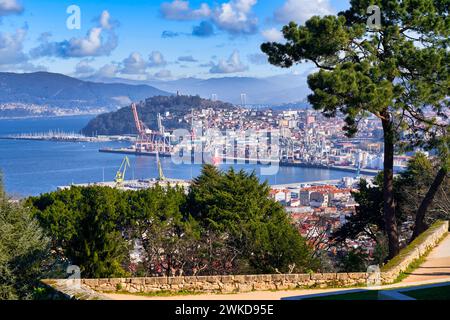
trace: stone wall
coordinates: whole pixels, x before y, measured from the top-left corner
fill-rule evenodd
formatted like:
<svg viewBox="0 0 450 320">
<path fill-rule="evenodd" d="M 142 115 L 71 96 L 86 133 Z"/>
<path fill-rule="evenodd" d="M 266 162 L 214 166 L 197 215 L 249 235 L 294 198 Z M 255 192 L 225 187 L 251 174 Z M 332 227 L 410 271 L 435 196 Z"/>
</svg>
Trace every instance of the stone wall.
<svg viewBox="0 0 450 320">
<path fill-rule="evenodd" d="M 449 221 L 439 221 L 434 224 L 414 241 L 400 252 L 400 254 L 383 267 L 381 275 L 383 283 L 393 283 L 402 272 L 406 271 L 413 261 L 420 258 L 433 248 L 448 234 L 449 228 Z"/>
<path fill-rule="evenodd" d="M 160 277 L 146 278 L 99 279 L 83 279 L 82 283 L 96 291 L 101 292 L 155 293 L 160 292 L 178 292 L 183 291 L 207 293 L 229 293 L 259 291 L 276 290 L 289 290 L 300 288 L 324 288 L 333 286 L 351 286 L 364 285 L 367 281 L 368 273 L 328 273 L 326 274 L 289 274 L 255 275 L 215 276 Z"/>
<path fill-rule="evenodd" d="M 386 284 L 394 282 L 402 272 L 404 272 L 413 261 L 426 254 L 428 250 L 436 246 L 441 239 L 449 232 L 449 222 L 440 221 L 435 224 L 400 253 L 401 254 L 383 267 L 381 273 L 328 273 L 294 274 L 250 275 L 220 276 L 197 276 L 175 277 L 129 278 L 101 279 L 81 279 L 81 285 L 84 291 L 89 290 L 100 293 L 112 293 L 116 292 L 125 293 L 147 293 L 170 292 L 176 293 L 182 291 L 202 293 L 231 293 L 274 290 L 290 290 L 302 288 L 353 287 L 365 285 L 369 282 L 373 284 L 374 276 Z"/>
<path fill-rule="evenodd" d="M 42 280 L 41 282 L 46 286 L 52 289 L 52 293 L 49 296 L 49 300 L 109 300 L 107 297 L 87 286 L 82 284 L 80 280 L 58 279 L 56 280 Z"/>
</svg>

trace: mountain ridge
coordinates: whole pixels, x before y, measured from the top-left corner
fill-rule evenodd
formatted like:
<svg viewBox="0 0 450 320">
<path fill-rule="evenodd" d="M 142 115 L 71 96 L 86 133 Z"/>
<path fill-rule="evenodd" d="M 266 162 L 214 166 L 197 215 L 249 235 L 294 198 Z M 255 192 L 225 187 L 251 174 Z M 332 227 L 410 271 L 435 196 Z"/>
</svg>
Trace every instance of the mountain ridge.
<svg viewBox="0 0 450 320">
<path fill-rule="evenodd" d="M 111 83 L 123 81 L 127 83 L 143 84 L 147 84 L 169 92 L 180 92 L 180 94 L 193 95 L 197 95 L 206 99 L 211 98 L 212 94 L 216 94 L 219 100 L 235 104 L 241 104 L 241 94 L 246 92 L 248 105 L 278 105 L 303 101 L 304 102 L 310 91 L 306 83 L 306 75 L 285 74 L 265 78 L 249 77 L 224 77 L 204 79 L 191 77 L 165 81 L 159 80 L 133 80 L 114 78 L 115 79 L 88 77 L 83 79 L 91 81 L 105 81 Z"/>
<path fill-rule="evenodd" d="M 144 84 L 135 85 L 118 83 L 106 83 L 87 81 L 82 80 L 61 74 L 46 72 L 22 73 L 0 72 L 0 105 L 21 105 L 24 109 L 28 106 L 45 106 L 48 110 L 57 109 L 63 109 L 72 110 L 76 109 L 86 111 L 93 109 L 113 110 L 126 105 L 133 101 L 140 101 L 155 95 L 168 96 L 173 94 Z"/>
</svg>

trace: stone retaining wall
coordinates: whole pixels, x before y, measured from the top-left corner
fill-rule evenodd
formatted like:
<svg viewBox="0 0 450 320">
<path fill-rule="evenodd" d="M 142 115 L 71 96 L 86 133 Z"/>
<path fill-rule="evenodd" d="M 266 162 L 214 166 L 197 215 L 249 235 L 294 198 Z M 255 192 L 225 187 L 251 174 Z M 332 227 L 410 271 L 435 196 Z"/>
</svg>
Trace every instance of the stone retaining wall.
<svg viewBox="0 0 450 320">
<path fill-rule="evenodd" d="M 80 280 L 59 279 L 57 280 L 42 280 L 41 282 L 49 288 L 53 289 L 54 294 L 50 294 L 49 300 L 109 300 L 107 297 L 87 286 L 82 284 Z"/>
<path fill-rule="evenodd" d="M 183 291 L 207 293 L 229 293 L 259 291 L 276 290 L 289 290 L 300 288 L 309 288 L 313 287 L 322 288 L 333 286 L 349 286 L 364 285 L 367 281 L 368 273 L 331 273 L 329 274 L 289 274 L 259 275 L 212 276 L 192 276 L 182 277 L 138 278 L 108 279 L 83 279 L 82 283 L 96 291 L 101 292 L 155 293 L 160 292 L 178 292 Z"/>
<path fill-rule="evenodd" d="M 434 225 L 418 239 L 403 250 L 400 255 L 385 266 L 380 273 L 333 273 L 252 275 L 216 276 L 157 277 L 145 278 L 86 279 L 81 280 L 82 287 L 96 292 L 121 293 L 147 293 L 170 292 L 175 293 L 183 291 L 202 293 L 231 293 L 274 290 L 289 290 L 301 288 L 353 287 L 366 285 L 370 279 L 371 284 L 377 276 L 384 284 L 393 283 L 401 273 L 405 271 L 412 262 L 422 256 L 431 248 L 435 247 L 440 240 L 449 232 L 449 221 L 440 221 Z"/>
<path fill-rule="evenodd" d="M 382 272 L 381 274 L 383 283 L 389 284 L 394 282 L 402 272 L 406 271 L 413 261 L 420 258 L 433 248 L 448 234 L 449 228 L 449 221 L 439 221 L 434 224 L 418 238 L 402 250 L 398 256 L 389 262 L 386 266 L 382 268 Z"/>
</svg>

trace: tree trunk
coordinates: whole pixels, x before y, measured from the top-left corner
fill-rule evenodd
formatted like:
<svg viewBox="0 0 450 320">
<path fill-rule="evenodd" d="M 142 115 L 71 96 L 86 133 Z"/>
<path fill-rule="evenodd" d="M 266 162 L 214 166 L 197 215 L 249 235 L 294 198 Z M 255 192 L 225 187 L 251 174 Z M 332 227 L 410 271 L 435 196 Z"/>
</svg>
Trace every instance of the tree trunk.
<svg viewBox="0 0 450 320">
<path fill-rule="evenodd" d="M 389 246 L 389 254 L 388 258 L 391 259 L 399 253 L 399 239 L 395 211 L 394 188 L 394 173 L 393 169 L 394 163 L 394 132 L 392 123 L 388 112 L 387 111 L 383 114 L 384 118 L 382 121 L 384 133 L 384 173 L 383 196 L 385 228 L 387 234 Z"/>
<path fill-rule="evenodd" d="M 411 241 L 417 238 L 421 233 L 425 231 L 428 227 L 424 220 L 425 220 L 425 216 L 428 210 L 434 199 L 434 198 L 443 182 L 447 174 L 447 170 L 445 168 L 441 168 L 437 174 L 426 195 L 420 205 L 416 214 L 415 225 L 414 230 Z"/>
</svg>

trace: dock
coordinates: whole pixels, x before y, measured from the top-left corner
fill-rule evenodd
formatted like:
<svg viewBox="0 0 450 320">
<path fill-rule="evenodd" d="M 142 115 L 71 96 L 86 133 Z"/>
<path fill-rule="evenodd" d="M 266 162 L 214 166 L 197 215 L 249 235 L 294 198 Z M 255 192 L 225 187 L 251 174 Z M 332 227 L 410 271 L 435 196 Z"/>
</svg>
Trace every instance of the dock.
<svg viewBox="0 0 450 320">
<path fill-rule="evenodd" d="M 116 149 L 108 148 L 104 148 L 99 150 L 100 154 L 101 153 L 120 154 L 141 156 L 156 157 L 158 153 L 159 152 L 141 151 L 131 148 L 124 148 Z M 158 157 L 168 158 L 172 156 L 172 154 L 168 153 L 160 152 Z"/>
<path fill-rule="evenodd" d="M 292 162 L 284 161 L 276 159 L 259 159 L 239 157 L 229 157 L 225 156 L 220 158 L 223 164 L 248 164 L 267 165 L 271 165 L 276 164 L 283 167 L 296 167 L 311 168 L 342 171 L 353 173 L 358 173 L 358 168 L 353 167 L 341 166 L 326 165 L 318 164 L 313 164 L 297 162 Z M 120 154 L 142 156 L 156 157 L 158 152 L 140 151 L 133 148 L 127 148 L 115 149 L 107 148 L 105 149 L 100 149 L 99 152 L 106 153 Z M 370 176 L 376 176 L 379 172 L 379 170 L 369 169 L 359 169 L 360 173 Z M 168 158 L 172 157 L 173 153 L 168 153 L 160 152 L 159 155 L 161 157 Z"/>
</svg>

